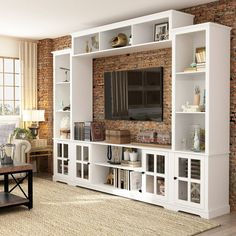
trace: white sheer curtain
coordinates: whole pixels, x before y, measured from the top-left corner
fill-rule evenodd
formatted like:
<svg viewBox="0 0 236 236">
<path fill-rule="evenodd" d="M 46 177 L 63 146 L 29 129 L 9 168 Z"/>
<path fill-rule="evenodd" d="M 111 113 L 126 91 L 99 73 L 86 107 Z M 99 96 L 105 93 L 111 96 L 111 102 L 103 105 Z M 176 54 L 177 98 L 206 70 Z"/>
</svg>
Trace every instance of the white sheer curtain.
<svg viewBox="0 0 236 236">
<path fill-rule="evenodd" d="M 22 41 L 21 43 L 20 41 L 20 49 L 19 56 L 21 67 L 21 110 L 30 109 L 37 109 L 37 43 L 33 42 Z"/>
</svg>

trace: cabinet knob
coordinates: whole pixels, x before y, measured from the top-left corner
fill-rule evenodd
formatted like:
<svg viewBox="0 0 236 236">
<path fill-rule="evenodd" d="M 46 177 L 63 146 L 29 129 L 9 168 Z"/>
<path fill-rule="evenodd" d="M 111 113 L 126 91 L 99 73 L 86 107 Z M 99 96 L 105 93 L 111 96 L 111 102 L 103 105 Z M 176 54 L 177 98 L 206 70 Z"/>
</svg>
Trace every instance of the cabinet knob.
<svg viewBox="0 0 236 236">
<path fill-rule="evenodd" d="M 142 193 L 142 190 L 140 188 L 139 192 Z"/>
<path fill-rule="evenodd" d="M 176 178 L 178 177 L 174 177 L 174 180 L 178 179 Z"/>
</svg>

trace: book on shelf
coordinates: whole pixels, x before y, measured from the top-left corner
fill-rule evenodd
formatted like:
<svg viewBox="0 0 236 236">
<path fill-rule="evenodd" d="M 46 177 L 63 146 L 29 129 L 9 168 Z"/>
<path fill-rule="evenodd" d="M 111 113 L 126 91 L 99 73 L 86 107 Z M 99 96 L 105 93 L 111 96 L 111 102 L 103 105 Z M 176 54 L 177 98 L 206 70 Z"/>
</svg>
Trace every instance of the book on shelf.
<svg viewBox="0 0 236 236">
<path fill-rule="evenodd" d="M 87 141 L 91 141 L 91 124 L 92 122 L 87 121 L 85 122 L 84 123 L 84 140 Z"/>
<path fill-rule="evenodd" d="M 199 47 L 201 48 L 196 48 L 195 59 L 196 57 L 196 61 L 197 65 L 199 63 L 205 63 L 206 61 L 206 52 L 205 47 Z"/>
<path fill-rule="evenodd" d="M 197 70 L 197 68 L 195 67 L 188 67 L 184 69 L 184 72 L 196 72 Z"/>
<path fill-rule="evenodd" d="M 118 185 L 117 172 L 118 169 L 114 168 L 113 169 L 113 176 L 114 182 L 113 180 L 114 187 L 116 187 L 117 189 Z"/>
<path fill-rule="evenodd" d="M 130 161 L 122 160 L 121 163 L 122 166 L 124 166 L 136 168 L 141 167 L 141 161 Z"/>
<path fill-rule="evenodd" d="M 206 63 L 197 63 L 196 65 L 197 71 L 205 71 L 206 65 Z"/>
<path fill-rule="evenodd" d="M 113 186 L 116 188 L 124 189 L 126 190 L 130 190 L 130 178 L 129 173 L 130 171 L 128 170 L 113 168 L 112 172 L 113 174 Z"/>
</svg>

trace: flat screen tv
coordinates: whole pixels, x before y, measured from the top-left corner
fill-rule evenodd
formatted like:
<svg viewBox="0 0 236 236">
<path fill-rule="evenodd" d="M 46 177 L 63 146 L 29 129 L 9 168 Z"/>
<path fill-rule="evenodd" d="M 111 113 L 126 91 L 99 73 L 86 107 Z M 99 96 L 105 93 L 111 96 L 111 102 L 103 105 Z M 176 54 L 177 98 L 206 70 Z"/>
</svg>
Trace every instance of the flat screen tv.
<svg viewBox="0 0 236 236">
<path fill-rule="evenodd" d="M 154 68 L 136 69 L 132 70 L 120 71 L 105 72 L 104 75 L 105 111 L 105 119 L 112 120 L 126 120 L 149 121 L 157 121 L 159 122 L 163 120 L 163 67 L 156 67 Z"/>
</svg>

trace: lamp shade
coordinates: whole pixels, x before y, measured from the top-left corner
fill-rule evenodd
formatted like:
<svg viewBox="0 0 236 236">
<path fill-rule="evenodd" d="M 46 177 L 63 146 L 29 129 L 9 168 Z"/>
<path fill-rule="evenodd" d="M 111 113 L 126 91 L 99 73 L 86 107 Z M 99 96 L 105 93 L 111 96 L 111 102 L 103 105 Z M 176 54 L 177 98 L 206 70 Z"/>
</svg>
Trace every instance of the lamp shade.
<svg viewBox="0 0 236 236">
<path fill-rule="evenodd" d="M 32 121 L 34 122 L 45 121 L 45 110 L 23 110 L 23 121 Z"/>
</svg>

